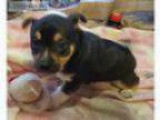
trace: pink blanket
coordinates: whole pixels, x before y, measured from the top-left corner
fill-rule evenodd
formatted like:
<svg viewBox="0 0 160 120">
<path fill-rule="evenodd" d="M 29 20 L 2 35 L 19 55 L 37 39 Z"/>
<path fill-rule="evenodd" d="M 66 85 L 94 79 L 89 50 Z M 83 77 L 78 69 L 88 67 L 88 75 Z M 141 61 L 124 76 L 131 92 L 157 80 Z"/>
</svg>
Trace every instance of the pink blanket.
<svg viewBox="0 0 160 120">
<path fill-rule="evenodd" d="M 154 102 L 153 90 L 154 89 L 153 82 L 153 32 L 149 31 L 143 31 L 135 29 L 130 28 L 126 28 L 122 30 L 117 30 L 105 27 L 98 27 L 90 30 L 94 33 L 106 38 L 113 38 L 118 41 L 121 40 L 128 40 L 131 44 L 131 48 L 136 58 L 138 64 L 136 70 L 141 80 L 138 90 L 136 94 L 133 98 L 127 100 L 123 99 L 113 91 L 106 88 L 107 89 L 92 98 L 82 97 L 80 101 L 76 102 L 76 104 L 70 103 L 59 109 L 55 111 L 45 112 L 40 115 L 31 114 L 21 111 L 16 114 L 16 119 L 19 120 L 79 120 L 153 120 L 153 100 Z M 8 70 L 8 81 L 12 80 L 15 77 L 23 73 L 28 72 L 34 72 L 38 74 L 47 82 L 46 77 L 47 79 L 48 74 L 39 73 L 33 68 L 32 64 L 32 60 L 31 53 L 29 47 L 29 30 L 22 30 L 21 27 L 22 19 L 17 19 L 8 22 Z M 89 93 L 85 96 L 89 96 L 92 94 L 97 92 L 99 90 L 91 88 L 93 89 L 85 89 L 85 93 Z M 13 106 L 9 105 L 10 112 L 9 115 L 13 113 L 12 109 Z M 104 85 L 100 85 L 101 88 Z"/>
</svg>

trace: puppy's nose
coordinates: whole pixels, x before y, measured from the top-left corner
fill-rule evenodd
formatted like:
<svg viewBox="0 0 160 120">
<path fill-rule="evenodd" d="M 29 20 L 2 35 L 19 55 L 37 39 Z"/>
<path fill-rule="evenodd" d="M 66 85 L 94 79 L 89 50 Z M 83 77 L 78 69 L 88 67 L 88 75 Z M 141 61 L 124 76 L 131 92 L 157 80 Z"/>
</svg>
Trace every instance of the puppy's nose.
<svg viewBox="0 0 160 120">
<path fill-rule="evenodd" d="M 48 70 L 50 67 L 49 61 L 47 60 L 41 60 L 39 63 L 40 70 L 41 69 Z"/>
</svg>

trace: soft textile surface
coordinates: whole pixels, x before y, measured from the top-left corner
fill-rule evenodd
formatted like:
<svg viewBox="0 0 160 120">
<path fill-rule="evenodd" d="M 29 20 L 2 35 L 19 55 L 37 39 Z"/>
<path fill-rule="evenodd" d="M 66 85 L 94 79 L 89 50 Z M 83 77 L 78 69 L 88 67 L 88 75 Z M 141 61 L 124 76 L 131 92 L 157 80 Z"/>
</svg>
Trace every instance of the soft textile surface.
<svg viewBox="0 0 160 120">
<path fill-rule="evenodd" d="M 122 98 L 118 95 L 116 91 L 110 89 L 103 84 L 97 86 L 95 85 L 90 88 L 80 90 L 80 93 L 87 93 L 84 95 L 82 95 L 81 99 L 75 102 L 74 100 L 66 104 L 59 109 L 54 111 L 45 112 L 39 115 L 28 113 L 22 112 L 24 111 L 19 111 L 18 107 L 14 105 L 9 100 L 9 112 L 8 110 L 9 119 L 26 120 L 84 120 L 153 120 L 153 102 L 154 100 L 153 91 L 153 32 L 137 30 L 137 29 L 128 28 L 121 30 L 117 30 L 101 26 L 96 28 L 91 29 L 92 32 L 101 36 L 101 37 L 113 39 L 117 41 L 122 40 L 127 40 L 131 43 L 131 48 L 137 60 L 137 67 L 136 71 L 140 77 L 141 81 L 137 92 L 133 98 L 127 100 Z M 17 19 L 8 22 L 8 81 L 21 74 L 27 72 L 34 72 L 40 75 L 42 79 L 45 83 L 49 82 L 50 85 L 54 87 L 54 80 L 50 81 L 47 80 L 50 75 L 46 74 L 39 73 L 33 68 L 32 61 L 31 53 L 29 47 L 29 30 L 22 30 L 21 27 L 22 19 Z M 98 87 L 103 88 L 107 88 L 100 92 L 99 91 Z M 97 95 L 93 95 L 93 94 L 99 92 Z"/>
</svg>

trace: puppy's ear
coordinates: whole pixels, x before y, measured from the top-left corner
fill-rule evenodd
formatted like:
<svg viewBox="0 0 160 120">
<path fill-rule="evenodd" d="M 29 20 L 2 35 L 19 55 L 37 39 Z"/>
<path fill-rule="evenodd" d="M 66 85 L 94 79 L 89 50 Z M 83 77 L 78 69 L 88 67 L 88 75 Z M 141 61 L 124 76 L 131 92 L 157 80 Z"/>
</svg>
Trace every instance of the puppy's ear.
<svg viewBox="0 0 160 120">
<path fill-rule="evenodd" d="M 79 28 L 78 24 L 79 22 L 80 21 L 84 23 L 88 22 L 87 21 L 86 17 L 80 13 L 72 13 L 74 14 L 70 14 L 68 17 L 69 19 L 75 27 L 75 28 Z"/>
<path fill-rule="evenodd" d="M 25 20 L 24 21 L 22 24 L 22 28 L 24 29 L 26 28 L 31 24 L 33 23 L 37 20 L 35 18 L 28 18 Z"/>
</svg>

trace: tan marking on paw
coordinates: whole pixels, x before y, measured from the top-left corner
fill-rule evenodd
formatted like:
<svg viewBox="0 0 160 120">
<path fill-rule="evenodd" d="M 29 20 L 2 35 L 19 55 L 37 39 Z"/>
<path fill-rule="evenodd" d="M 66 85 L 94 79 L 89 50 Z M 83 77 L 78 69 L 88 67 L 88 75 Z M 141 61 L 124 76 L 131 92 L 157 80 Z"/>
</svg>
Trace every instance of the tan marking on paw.
<svg viewBox="0 0 160 120">
<path fill-rule="evenodd" d="M 123 89 L 125 90 L 121 90 L 120 93 L 124 98 L 130 98 L 134 96 L 135 92 L 133 90 L 129 89 Z"/>
</svg>

